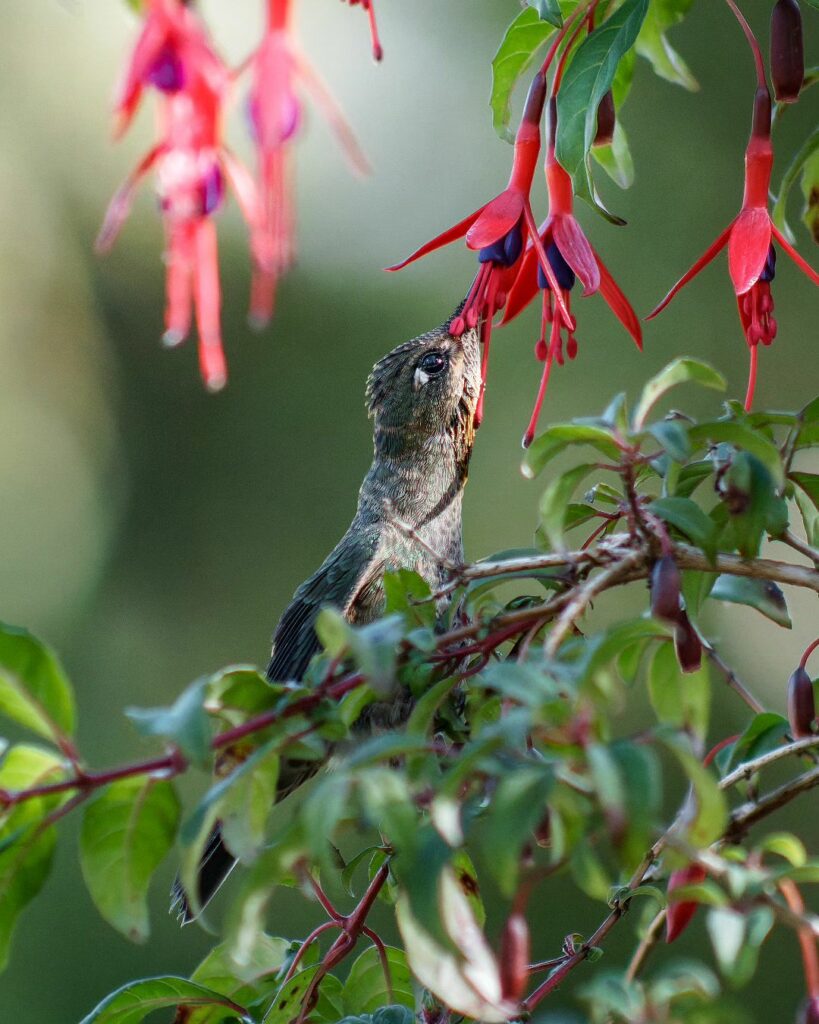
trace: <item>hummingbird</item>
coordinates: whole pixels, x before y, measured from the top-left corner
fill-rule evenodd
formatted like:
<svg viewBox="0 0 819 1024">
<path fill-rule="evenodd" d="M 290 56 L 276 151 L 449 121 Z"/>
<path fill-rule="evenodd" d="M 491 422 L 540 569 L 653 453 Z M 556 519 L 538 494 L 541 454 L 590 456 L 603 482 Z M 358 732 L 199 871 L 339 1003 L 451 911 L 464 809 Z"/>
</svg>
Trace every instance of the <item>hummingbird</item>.
<svg viewBox="0 0 819 1024">
<path fill-rule="evenodd" d="M 445 582 L 446 566 L 463 563 L 462 500 L 475 434 L 475 413 L 482 388 L 478 334 L 474 328 L 457 337 L 449 334 L 450 317 L 442 326 L 398 346 L 374 365 L 366 386 L 366 405 L 374 424 L 373 460 L 359 491 L 357 511 L 346 533 L 313 575 L 299 586 L 274 631 L 272 651 L 266 674 L 271 682 L 300 680 L 321 646 L 315 631 L 316 618 L 323 605 L 335 606 L 351 624 L 365 624 L 378 618 L 384 609 L 384 573 L 404 568 L 416 571 L 435 591 Z M 236 862 L 223 842 L 217 825 L 203 853 L 198 874 L 199 907 L 206 906 Z M 397 693 L 391 701 L 380 701 L 366 708 L 352 730 L 358 734 L 399 726 L 408 717 L 412 703 L 407 693 Z M 315 761 L 282 760 L 276 796 L 278 803 L 319 770 Z M 174 885 L 174 906 L 184 924 L 195 916 L 178 882 Z"/>
</svg>

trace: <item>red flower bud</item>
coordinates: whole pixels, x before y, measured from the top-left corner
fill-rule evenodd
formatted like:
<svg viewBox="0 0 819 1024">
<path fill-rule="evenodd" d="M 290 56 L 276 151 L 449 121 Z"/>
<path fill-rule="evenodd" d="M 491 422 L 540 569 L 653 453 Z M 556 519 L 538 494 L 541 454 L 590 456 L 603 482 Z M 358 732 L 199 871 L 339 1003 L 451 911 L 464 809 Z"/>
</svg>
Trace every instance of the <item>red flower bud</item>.
<svg viewBox="0 0 819 1024">
<path fill-rule="evenodd" d="M 798 1014 L 796 1024 L 819 1024 L 819 997 L 814 996 L 808 999 L 802 1006 Z"/>
<path fill-rule="evenodd" d="M 815 706 L 813 684 L 811 679 L 805 668 L 800 666 L 796 668 L 790 677 L 788 685 L 788 717 L 792 733 L 795 738 L 804 738 L 813 735 L 812 726 L 815 716 Z"/>
<path fill-rule="evenodd" d="M 515 1003 L 519 1002 L 525 990 L 529 971 L 529 931 L 527 921 L 523 914 L 515 912 L 509 917 L 505 925 L 501 941 L 500 969 L 502 997 Z"/>
<path fill-rule="evenodd" d="M 791 103 L 796 101 L 802 87 L 804 75 L 804 62 L 802 20 L 798 0 L 778 0 L 772 11 L 771 22 L 770 65 L 775 98 L 778 102 Z"/>
<path fill-rule="evenodd" d="M 681 585 L 680 574 L 675 561 L 671 555 L 665 555 L 656 561 L 652 569 L 650 582 L 651 600 L 651 610 L 654 617 L 673 623 L 678 623 L 682 614 L 680 606 L 680 591 Z"/>
<path fill-rule="evenodd" d="M 612 143 L 616 120 L 616 113 L 612 91 L 608 90 L 600 101 L 597 112 L 597 130 L 593 142 L 594 147 L 606 145 Z"/>
<path fill-rule="evenodd" d="M 681 612 L 674 634 L 675 648 L 679 665 L 683 672 L 694 672 L 700 668 L 702 659 L 702 645 L 700 640 L 685 612 Z"/>
<path fill-rule="evenodd" d="M 669 878 L 667 886 L 667 893 L 669 903 L 666 918 L 666 942 L 671 943 L 683 932 L 690 922 L 698 906 L 697 902 L 689 901 L 675 901 L 673 897 L 673 891 L 684 886 L 702 883 L 707 876 L 705 870 L 698 864 L 690 864 L 685 868 L 672 872 Z"/>
</svg>

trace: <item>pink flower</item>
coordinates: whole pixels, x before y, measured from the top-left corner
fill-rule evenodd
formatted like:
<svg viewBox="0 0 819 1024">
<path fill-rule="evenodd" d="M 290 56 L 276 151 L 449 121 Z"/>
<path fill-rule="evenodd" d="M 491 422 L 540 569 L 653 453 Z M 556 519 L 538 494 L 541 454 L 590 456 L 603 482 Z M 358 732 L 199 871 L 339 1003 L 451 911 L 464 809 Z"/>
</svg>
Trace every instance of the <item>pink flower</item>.
<svg viewBox="0 0 819 1024">
<path fill-rule="evenodd" d="M 291 28 L 292 0 L 268 0 L 266 28 L 261 44 L 251 58 L 252 80 L 248 109 L 257 154 L 259 205 L 259 217 L 253 228 L 251 241 L 254 269 L 249 318 L 254 326 L 261 327 L 268 323 L 273 312 L 278 281 L 292 266 L 296 249 L 293 235 L 294 219 L 291 197 L 290 149 L 302 121 L 302 104 L 297 91 L 302 84 L 309 89 L 339 138 L 353 167 L 362 174 L 370 169 L 330 91 L 296 47 Z"/>
<path fill-rule="evenodd" d="M 143 29 L 135 47 L 116 106 L 121 125 L 129 123 L 145 85 L 157 87 L 160 92 L 158 143 L 141 161 L 111 201 L 95 247 L 101 252 L 111 248 L 130 210 L 135 188 L 148 171 L 154 169 L 166 237 L 166 282 L 165 343 L 173 347 L 187 338 L 194 310 L 198 327 L 200 372 L 208 389 L 220 390 L 228 380 L 220 326 L 220 291 L 216 231 L 212 216 L 222 204 L 227 177 L 251 226 L 258 221 L 255 187 L 245 169 L 225 150 L 222 140 L 222 113 L 230 82 L 229 73 L 208 44 L 203 27 L 179 0 L 151 0 Z"/>
</svg>

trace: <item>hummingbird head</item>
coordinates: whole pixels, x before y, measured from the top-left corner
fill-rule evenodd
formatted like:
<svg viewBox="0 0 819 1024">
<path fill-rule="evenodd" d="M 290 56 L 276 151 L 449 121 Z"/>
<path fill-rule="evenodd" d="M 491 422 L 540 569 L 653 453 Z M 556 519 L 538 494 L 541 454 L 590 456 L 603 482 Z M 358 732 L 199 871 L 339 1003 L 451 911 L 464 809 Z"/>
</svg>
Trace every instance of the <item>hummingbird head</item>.
<svg viewBox="0 0 819 1024">
<path fill-rule="evenodd" d="M 407 440 L 448 434 L 471 449 L 474 427 L 474 416 L 480 392 L 481 379 L 478 336 L 476 330 L 467 330 L 459 338 L 450 334 L 448 328 L 451 317 L 440 327 L 396 347 L 375 365 L 368 381 L 366 395 L 369 414 L 374 418 L 376 439 L 382 438 L 389 447 L 392 435 L 400 434 Z"/>
</svg>

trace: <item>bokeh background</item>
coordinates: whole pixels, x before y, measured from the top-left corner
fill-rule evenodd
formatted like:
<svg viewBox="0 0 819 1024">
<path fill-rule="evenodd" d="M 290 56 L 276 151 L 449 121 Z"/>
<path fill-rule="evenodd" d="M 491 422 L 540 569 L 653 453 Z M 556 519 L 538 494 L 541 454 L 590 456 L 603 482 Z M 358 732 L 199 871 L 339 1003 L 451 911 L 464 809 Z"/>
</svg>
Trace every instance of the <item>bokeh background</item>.
<svg viewBox="0 0 819 1024">
<path fill-rule="evenodd" d="M 146 751 L 121 714 L 122 706 L 164 704 L 195 676 L 234 661 L 264 663 L 272 627 L 297 583 L 312 571 L 347 526 L 371 451 L 362 388 L 372 362 L 394 345 L 443 321 L 464 292 L 472 273 L 471 259 L 457 245 L 394 277 L 380 270 L 497 192 L 506 179 L 511 150 L 493 134 L 488 108 L 489 62 L 518 0 L 381 0 L 378 10 L 386 52 L 382 67 L 370 61 L 366 17 L 332 0 L 301 0 L 298 21 L 305 48 L 345 108 L 375 169 L 367 180 L 353 179 L 325 125 L 310 111 L 297 156 L 299 266 L 282 286 L 277 319 L 261 336 L 245 327 L 249 269 L 243 227 L 232 204 L 221 216 L 224 324 L 231 378 L 225 393 L 210 397 L 199 384 L 193 344 L 171 353 L 159 346 L 163 297 L 161 232 L 148 186 L 113 253 L 102 263 L 90 251 L 108 197 L 150 141 L 150 111 L 121 145 L 110 144 L 110 96 L 137 22 L 120 0 L 4 0 L 0 95 L 0 618 L 32 629 L 57 647 L 78 690 L 81 747 L 99 767 Z M 638 310 L 646 312 L 737 211 L 753 81 L 750 57 L 724 5 L 702 0 L 672 37 L 702 85 L 694 95 L 656 79 L 641 62 L 624 116 L 636 161 L 636 186 L 624 195 L 602 180 L 603 194 L 630 225 L 618 230 L 583 209 L 579 215 Z M 76 824 L 67 822 L 48 890 L 22 919 L 9 969 L 0 980 L 0 1019 L 17 1024 L 73 1024 L 113 987 L 142 974 L 190 971 L 209 942 L 196 928 L 180 931 L 164 912 L 169 863 L 155 892 L 155 933 L 147 947 L 133 947 L 99 920 L 82 886 L 76 856 Z M 727 374 L 733 395 L 744 393 L 746 355 L 723 257 L 648 330 L 642 357 L 597 297 L 579 307 L 580 358 L 554 375 L 544 420 L 598 412 L 616 390 L 634 395 L 645 378 L 679 352 L 706 358 Z M 519 443 L 540 373 L 532 357 L 535 310 L 496 337 L 485 425 L 479 435 L 465 508 L 466 551 L 472 556 L 531 542 L 539 488 L 519 475 Z M 780 336 L 763 358 L 758 403 L 795 409 L 817 390 L 816 300 L 807 281 L 783 259 L 775 286 Z M 787 673 L 817 629 L 815 603 L 796 595 L 793 632 L 784 633 L 746 609 L 730 608 L 711 617 L 712 632 L 758 694 L 781 711 Z M 787 934 L 767 944 L 758 981 L 736 997 L 732 1020 L 788 1020 L 801 991 L 796 942 Z M 261 0 L 205 0 L 202 5 L 219 43 L 234 62 L 250 51 L 260 25 Z M 593 927 L 601 908 L 553 896 L 537 913 L 536 954 L 553 956 L 564 933 Z M 817 99 L 810 93 L 780 124 L 779 151 L 789 155 L 816 121 Z M 302 935 L 310 913 L 287 892 L 274 900 L 274 932 Z M 817 796 L 811 795 L 781 825 L 798 823 L 819 851 Z M 719 699 L 717 736 L 741 728 L 744 716 L 735 702 Z M 769 0 L 747 0 L 747 15 L 765 38 Z M 817 18 L 806 11 L 808 49 L 816 64 Z M 624 956 L 628 925 L 609 947 L 612 966 Z M 240 109 L 232 127 L 236 148 L 248 156 Z M 700 920 L 685 939 L 689 953 L 705 942 Z M 689 408 L 718 410 L 718 400 L 693 396 Z M 807 233 L 799 241 L 815 264 Z"/>
</svg>

